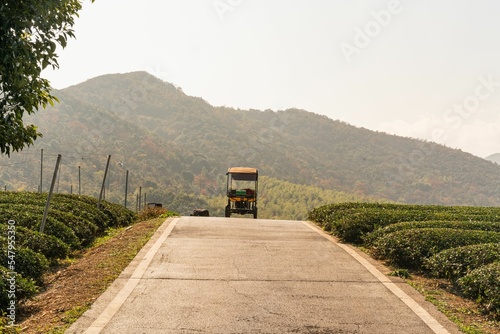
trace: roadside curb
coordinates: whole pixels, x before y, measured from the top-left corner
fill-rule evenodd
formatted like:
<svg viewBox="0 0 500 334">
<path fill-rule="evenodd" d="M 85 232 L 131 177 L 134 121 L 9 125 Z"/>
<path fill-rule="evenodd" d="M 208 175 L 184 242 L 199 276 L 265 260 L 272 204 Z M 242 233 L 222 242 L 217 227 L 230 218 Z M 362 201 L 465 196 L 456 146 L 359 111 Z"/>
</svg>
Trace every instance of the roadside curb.
<svg viewBox="0 0 500 334">
<path fill-rule="evenodd" d="M 106 290 L 79 319 L 68 328 L 65 332 L 70 334 L 91 333 L 99 333 L 105 325 L 118 309 L 123 301 L 127 297 L 130 292 L 131 285 L 137 284 L 138 280 L 142 275 L 151 261 L 152 258 L 161 244 L 166 239 L 177 222 L 181 218 L 167 218 L 156 231 L 146 244 L 137 254 L 131 262 Z M 101 317 L 104 313 L 107 315 Z M 99 323 L 95 323 L 98 319 Z"/>
</svg>

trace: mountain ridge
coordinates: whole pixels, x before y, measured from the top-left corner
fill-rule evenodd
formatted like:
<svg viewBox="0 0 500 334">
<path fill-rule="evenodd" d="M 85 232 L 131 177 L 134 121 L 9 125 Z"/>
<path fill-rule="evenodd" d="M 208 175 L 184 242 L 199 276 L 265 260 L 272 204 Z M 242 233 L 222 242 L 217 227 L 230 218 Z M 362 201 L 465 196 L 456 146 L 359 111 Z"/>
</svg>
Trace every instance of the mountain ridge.
<svg viewBox="0 0 500 334">
<path fill-rule="evenodd" d="M 133 72 L 124 74 L 113 74 L 97 77 L 53 93 L 62 101 L 54 107 L 41 111 L 32 119 L 46 135 L 35 146 L 49 148 L 52 141 L 60 142 L 52 149 L 63 149 L 77 152 L 94 151 L 111 153 L 124 167 L 113 167 L 123 173 L 127 165 L 141 170 L 141 180 L 152 199 L 173 204 L 175 191 L 187 194 L 185 201 L 191 201 L 191 205 L 207 205 L 207 199 L 223 194 L 225 172 L 229 166 L 241 165 L 254 166 L 273 179 L 351 194 L 358 197 L 408 203 L 466 205 L 500 205 L 500 179 L 499 166 L 471 154 L 430 142 L 372 131 L 300 109 L 272 110 L 245 110 L 212 106 L 201 98 L 188 96 L 180 89 L 145 72 Z M 103 158 L 98 161 L 89 159 L 89 165 L 101 167 Z"/>
<path fill-rule="evenodd" d="M 291 171 L 284 179 L 288 181 L 295 181 L 293 175 L 299 175 L 310 180 L 320 178 L 314 185 L 331 189 L 337 187 L 344 191 L 353 191 L 352 183 L 358 182 L 357 188 L 371 187 L 366 194 L 377 194 L 376 188 L 385 188 L 384 192 L 391 189 L 383 184 L 394 183 L 394 177 L 398 178 L 397 187 L 401 191 L 401 184 L 407 181 L 408 175 L 419 174 L 418 169 L 423 166 L 433 169 L 431 175 L 419 175 L 418 187 L 423 188 L 446 182 L 449 175 L 455 173 L 456 164 L 442 164 L 436 163 L 444 153 L 453 150 L 454 154 L 460 155 L 464 170 L 472 169 L 473 165 L 480 164 L 482 170 L 488 170 L 492 166 L 487 166 L 471 154 L 447 148 L 438 144 L 376 132 L 331 119 L 325 116 L 297 109 L 290 109 L 275 112 L 270 110 L 244 110 L 221 107 L 212 107 L 201 98 L 190 98 L 172 84 L 164 83 L 144 72 L 135 72 L 127 75 L 128 92 L 142 92 L 130 95 L 135 96 L 135 106 L 129 102 L 127 115 L 149 129 L 160 124 L 164 125 L 161 130 L 153 131 L 168 142 L 183 141 L 183 146 L 195 151 L 198 144 L 202 145 L 207 136 L 224 152 L 232 149 L 228 145 L 228 138 L 240 137 L 245 131 L 254 132 L 250 143 L 244 143 L 239 152 L 233 152 L 234 159 L 231 164 L 244 160 L 254 164 L 276 164 L 276 157 L 280 157 L 278 165 L 288 167 Z M 164 105 L 176 126 L 171 128 L 168 121 L 152 116 L 148 110 L 155 109 L 143 105 L 157 105 L 156 99 L 164 87 L 171 94 L 168 99 L 168 106 Z M 386 148 L 377 156 L 371 155 L 372 151 L 366 143 L 376 143 Z M 395 191 L 388 197 L 392 200 L 413 201 L 426 196 L 398 197 Z M 377 172 L 378 177 L 363 178 L 359 176 L 374 174 L 377 164 L 389 167 L 384 173 Z M 295 155 L 289 160 L 284 152 L 291 152 L 306 144 L 309 150 L 302 150 L 300 156 Z M 313 172 L 303 171 L 298 165 L 306 165 L 305 160 L 319 167 Z M 100 95 L 90 83 L 87 102 Z M 182 117 L 183 111 L 199 119 L 197 123 Z M 355 180 L 346 176 L 348 168 L 362 180 Z M 327 160 L 336 160 L 335 164 L 323 164 L 320 155 L 326 155 Z M 283 174 L 283 169 L 277 168 L 273 175 L 277 177 Z M 329 177 L 321 177 L 321 170 L 328 170 Z M 349 151 L 357 151 L 357 157 L 349 157 Z M 228 135 L 217 139 L 217 132 L 222 132 Z M 248 128 L 239 126 L 238 122 L 247 122 Z M 107 106 L 113 102 L 111 95 L 107 95 L 108 99 Z M 334 167 L 340 167 L 341 172 L 333 172 Z M 224 159 L 225 155 L 217 155 L 217 160 Z M 150 88 L 160 89 L 155 95 Z M 440 171 L 444 171 L 446 175 L 436 176 Z M 201 136 L 193 133 L 198 131 L 205 133 Z M 297 135 L 305 132 L 312 135 Z M 469 177 L 462 174 L 461 179 Z M 438 200 L 437 195 L 431 200 Z M 262 155 L 266 159 L 258 159 Z M 178 102 L 175 96 L 180 97 Z"/>
</svg>

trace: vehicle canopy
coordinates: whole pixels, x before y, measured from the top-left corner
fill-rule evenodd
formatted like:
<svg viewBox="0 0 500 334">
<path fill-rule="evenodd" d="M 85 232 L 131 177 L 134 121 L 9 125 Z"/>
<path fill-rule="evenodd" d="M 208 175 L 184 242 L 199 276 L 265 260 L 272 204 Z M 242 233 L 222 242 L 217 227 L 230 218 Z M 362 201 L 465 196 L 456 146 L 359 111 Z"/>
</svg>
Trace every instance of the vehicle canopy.
<svg viewBox="0 0 500 334">
<path fill-rule="evenodd" d="M 232 179 L 239 181 L 257 181 L 258 179 L 258 171 L 256 168 L 242 167 L 233 167 L 228 169 L 228 171 L 225 175 L 231 175 Z"/>
</svg>

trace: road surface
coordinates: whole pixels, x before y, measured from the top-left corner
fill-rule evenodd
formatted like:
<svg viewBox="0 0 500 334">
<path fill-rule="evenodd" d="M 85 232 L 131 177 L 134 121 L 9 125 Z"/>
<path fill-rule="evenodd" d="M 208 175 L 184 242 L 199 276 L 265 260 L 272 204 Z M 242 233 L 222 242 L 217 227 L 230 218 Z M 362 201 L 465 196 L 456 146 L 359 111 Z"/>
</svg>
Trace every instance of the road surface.
<svg viewBox="0 0 500 334">
<path fill-rule="evenodd" d="M 456 327 L 399 278 L 386 277 L 383 273 L 386 269 L 353 248 L 338 242 L 308 222 L 205 217 L 183 217 L 167 220 L 124 272 L 79 320 L 68 329 L 67 333 L 305 333 L 412 333 L 416 334 L 435 333 L 459 333 Z"/>
</svg>

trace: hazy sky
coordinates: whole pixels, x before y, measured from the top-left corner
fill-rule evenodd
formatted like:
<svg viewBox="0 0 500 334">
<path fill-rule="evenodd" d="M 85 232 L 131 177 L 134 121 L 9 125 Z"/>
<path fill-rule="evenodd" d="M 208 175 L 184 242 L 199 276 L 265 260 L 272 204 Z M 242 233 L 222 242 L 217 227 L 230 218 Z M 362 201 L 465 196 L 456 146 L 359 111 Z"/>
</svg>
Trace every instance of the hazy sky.
<svg viewBox="0 0 500 334">
<path fill-rule="evenodd" d="M 92 4 L 86 2 L 75 27 L 77 39 L 71 40 L 67 48 L 59 51 L 60 70 L 43 72 L 55 88 L 63 88 L 103 74 L 145 70 L 163 80 L 181 87 L 186 94 L 201 97 L 214 106 L 224 105 L 237 108 L 272 109 L 300 108 L 369 129 L 431 140 L 484 157 L 500 150 L 500 1 L 489 0 L 274 0 L 97 0 Z"/>
</svg>

